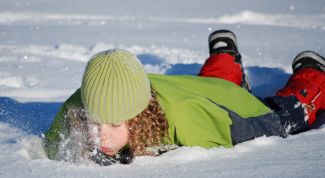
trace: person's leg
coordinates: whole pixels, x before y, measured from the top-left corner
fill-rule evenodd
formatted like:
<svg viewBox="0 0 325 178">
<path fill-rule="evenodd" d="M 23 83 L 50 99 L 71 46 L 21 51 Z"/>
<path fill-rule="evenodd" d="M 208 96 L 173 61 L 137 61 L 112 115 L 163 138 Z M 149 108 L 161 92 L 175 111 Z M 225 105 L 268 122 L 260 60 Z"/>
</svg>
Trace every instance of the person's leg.
<svg viewBox="0 0 325 178">
<path fill-rule="evenodd" d="M 223 79 L 234 83 L 244 88 L 249 91 L 250 89 L 245 73 L 243 72 L 243 68 L 241 60 L 241 56 L 238 50 L 237 40 L 235 34 L 228 30 L 218 30 L 210 34 L 209 39 L 209 46 L 210 56 L 205 62 L 200 71 L 199 76 L 206 77 L 214 77 Z"/>
<path fill-rule="evenodd" d="M 293 134 L 301 132 L 310 129 L 315 122 L 318 114 L 320 114 L 325 108 L 325 59 L 321 56 L 314 52 L 306 51 L 301 53 L 294 59 L 293 64 L 293 74 L 288 81 L 284 88 L 277 92 L 277 96 L 266 98 L 266 101 L 271 108 L 279 115 L 281 122 L 284 126 L 289 134 Z"/>
</svg>

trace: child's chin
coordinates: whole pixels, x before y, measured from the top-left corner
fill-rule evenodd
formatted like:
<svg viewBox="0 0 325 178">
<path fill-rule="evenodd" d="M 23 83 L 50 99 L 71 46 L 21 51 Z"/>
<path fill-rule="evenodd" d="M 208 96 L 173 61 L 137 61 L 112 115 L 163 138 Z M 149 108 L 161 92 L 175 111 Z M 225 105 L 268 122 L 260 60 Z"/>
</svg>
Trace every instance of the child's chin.
<svg viewBox="0 0 325 178">
<path fill-rule="evenodd" d="M 114 156 L 117 152 L 109 149 L 107 148 L 102 148 L 101 151 L 107 155 L 112 156 Z"/>
</svg>

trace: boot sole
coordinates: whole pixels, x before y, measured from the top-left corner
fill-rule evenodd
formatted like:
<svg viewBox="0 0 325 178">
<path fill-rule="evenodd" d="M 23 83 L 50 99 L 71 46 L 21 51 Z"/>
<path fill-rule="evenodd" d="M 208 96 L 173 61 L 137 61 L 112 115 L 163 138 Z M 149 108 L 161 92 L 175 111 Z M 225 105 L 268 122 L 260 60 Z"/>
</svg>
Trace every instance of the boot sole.
<svg viewBox="0 0 325 178">
<path fill-rule="evenodd" d="M 296 56 L 292 64 L 292 67 L 294 72 L 298 70 L 306 67 L 310 67 L 314 68 L 323 72 L 325 71 L 325 59 L 321 56 L 315 52 L 311 51 L 306 51 L 302 52 Z"/>
<path fill-rule="evenodd" d="M 230 38 L 234 43 L 237 49 L 238 49 L 238 46 L 236 37 L 233 32 L 225 30 L 218 30 L 220 31 L 216 31 L 212 33 L 209 37 L 209 44 L 214 40 L 218 38 Z"/>
</svg>

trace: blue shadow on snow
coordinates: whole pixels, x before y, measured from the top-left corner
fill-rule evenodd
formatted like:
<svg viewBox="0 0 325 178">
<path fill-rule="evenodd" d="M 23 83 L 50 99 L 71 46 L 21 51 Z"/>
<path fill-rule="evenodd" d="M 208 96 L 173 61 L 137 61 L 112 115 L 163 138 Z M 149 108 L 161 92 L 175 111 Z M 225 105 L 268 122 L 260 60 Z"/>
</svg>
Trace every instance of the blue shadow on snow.
<svg viewBox="0 0 325 178">
<path fill-rule="evenodd" d="M 63 103 L 55 102 L 48 103 L 42 102 L 33 102 L 21 103 L 7 97 L 0 97 L 0 122 L 7 123 L 28 133 L 36 135 L 46 132 L 52 123 L 54 118 L 56 114 L 59 110 L 62 104 Z"/>
<path fill-rule="evenodd" d="M 137 56 L 141 62 L 143 64 L 158 65 L 162 64 L 164 60 L 161 58 L 157 56 L 150 54 L 139 54 L 141 55 L 137 55 Z"/>
<path fill-rule="evenodd" d="M 263 67 L 253 66 L 246 68 L 246 69 L 249 81 L 252 89 L 252 93 L 256 96 L 263 98 L 270 96 L 274 96 L 277 90 L 278 90 L 284 87 L 284 86 L 288 80 L 291 74 L 286 73 L 284 70 L 277 68 Z"/>
</svg>

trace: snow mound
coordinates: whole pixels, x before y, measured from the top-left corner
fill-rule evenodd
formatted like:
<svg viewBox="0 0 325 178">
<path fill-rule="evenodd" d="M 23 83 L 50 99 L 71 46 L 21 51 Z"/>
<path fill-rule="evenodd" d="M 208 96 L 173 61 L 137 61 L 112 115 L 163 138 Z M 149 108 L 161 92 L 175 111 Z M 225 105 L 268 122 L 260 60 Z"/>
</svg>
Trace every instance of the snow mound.
<svg viewBox="0 0 325 178">
<path fill-rule="evenodd" d="M 206 24 L 236 24 L 259 25 L 279 26 L 300 28 L 313 29 L 319 28 L 325 31 L 325 14 L 301 15 L 294 14 L 268 14 L 249 10 L 245 10 L 235 14 L 225 15 L 218 18 L 210 17 L 202 18 L 179 18 L 161 17 L 151 16 L 147 17 L 141 16 L 123 16 L 103 15 L 91 14 L 87 15 L 81 14 L 54 14 L 34 12 L 16 12 L 6 11 L 0 13 L 0 24 L 10 25 L 17 24 L 35 23 L 40 25 L 45 24 L 56 24 L 72 26 L 73 25 L 84 25 L 84 24 L 92 26 L 105 25 L 113 21 L 123 21 L 162 22 Z"/>
<path fill-rule="evenodd" d="M 223 16 L 217 19 L 216 22 L 228 24 L 237 24 L 258 25 L 262 25 L 279 26 L 290 27 L 310 29 L 315 29 L 319 28 L 323 30 L 325 30 L 325 14 L 313 15 L 305 15 L 307 14 L 302 15 L 280 14 L 266 14 L 257 12 L 249 11 L 243 11 L 236 14 Z"/>
<path fill-rule="evenodd" d="M 88 162 L 83 162 L 76 164 L 48 160 L 45 155 L 41 143 L 41 138 L 33 135 L 27 135 L 23 132 L 4 123 L 0 123 L 0 147 L 2 151 L 0 164 L 3 165 L 0 171 L 0 177 L 23 177 L 25 174 L 33 177 L 43 177 L 47 175 L 54 175 L 57 177 L 86 177 L 96 175 L 96 177 L 182 177 L 196 177 L 200 176 L 209 177 L 222 177 L 226 176 L 237 177 L 251 177 L 258 176 L 276 177 L 280 176 L 289 177 L 295 177 L 298 175 L 302 177 L 322 177 L 325 171 L 324 164 L 325 157 L 322 153 L 322 148 L 324 147 L 325 129 L 316 130 L 289 137 L 285 139 L 277 137 L 262 137 L 243 143 L 239 144 L 232 149 L 220 148 L 216 148 L 206 149 L 198 147 L 181 147 L 177 149 L 166 153 L 158 157 L 147 157 L 149 156 L 136 157 L 133 163 L 129 165 L 114 165 L 106 167 L 102 167 Z M 19 169 L 14 171 L 14 167 L 19 167 Z M 316 173 L 311 170 L 318 170 Z"/>
<path fill-rule="evenodd" d="M 95 43 L 97 44 L 87 46 L 81 45 L 76 45 L 64 43 L 55 45 L 0 45 L 0 51 L 8 55 L 0 57 L 0 61 L 5 64 L 0 66 L 1 71 L 0 76 L 0 96 L 5 96 L 17 99 L 20 101 L 61 101 L 66 99 L 75 90 L 80 87 L 82 75 L 87 61 L 95 54 L 104 50 L 118 48 L 128 50 L 138 56 L 144 67 L 146 73 L 165 73 L 172 68 L 176 64 L 181 64 L 202 63 L 207 56 L 201 52 L 186 49 L 152 45 L 148 46 L 134 45 L 125 45 L 109 44 L 102 42 Z"/>
<path fill-rule="evenodd" d="M 71 14 L 53 14 L 34 12 L 22 12 L 24 13 L 5 11 L 7 12 L 1 12 L 0 15 L 0 24 L 6 24 L 27 23 L 25 22 L 32 23 L 36 23 L 40 24 L 49 23 L 69 25 L 81 25 L 87 23 L 85 24 L 92 25 L 105 25 L 107 20 L 108 21 L 117 21 L 134 20 L 135 18 L 131 16 L 119 16 L 97 15 L 93 15 Z"/>
<path fill-rule="evenodd" d="M 7 77 L 1 77 L 0 80 L 0 87 L 4 86 L 5 87 L 16 88 L 20 88 L 24 86 L 24 83 L 21 77 L 14 76 L 11 76 Z"/>
<path fill-rule="evenodd" d="M 61 101 L 63 100 L 73 93 L 75 90 L 68 90 L 61 89 L 63 90 L 58 89 L 46 88 L 20 88 L 22 89 L 17 88 L 19 89 L 13 89 L 1 91 L 0 94 L 2 96 L 11 97 L 23 102 L 30 101 Z"/>
</svg>

